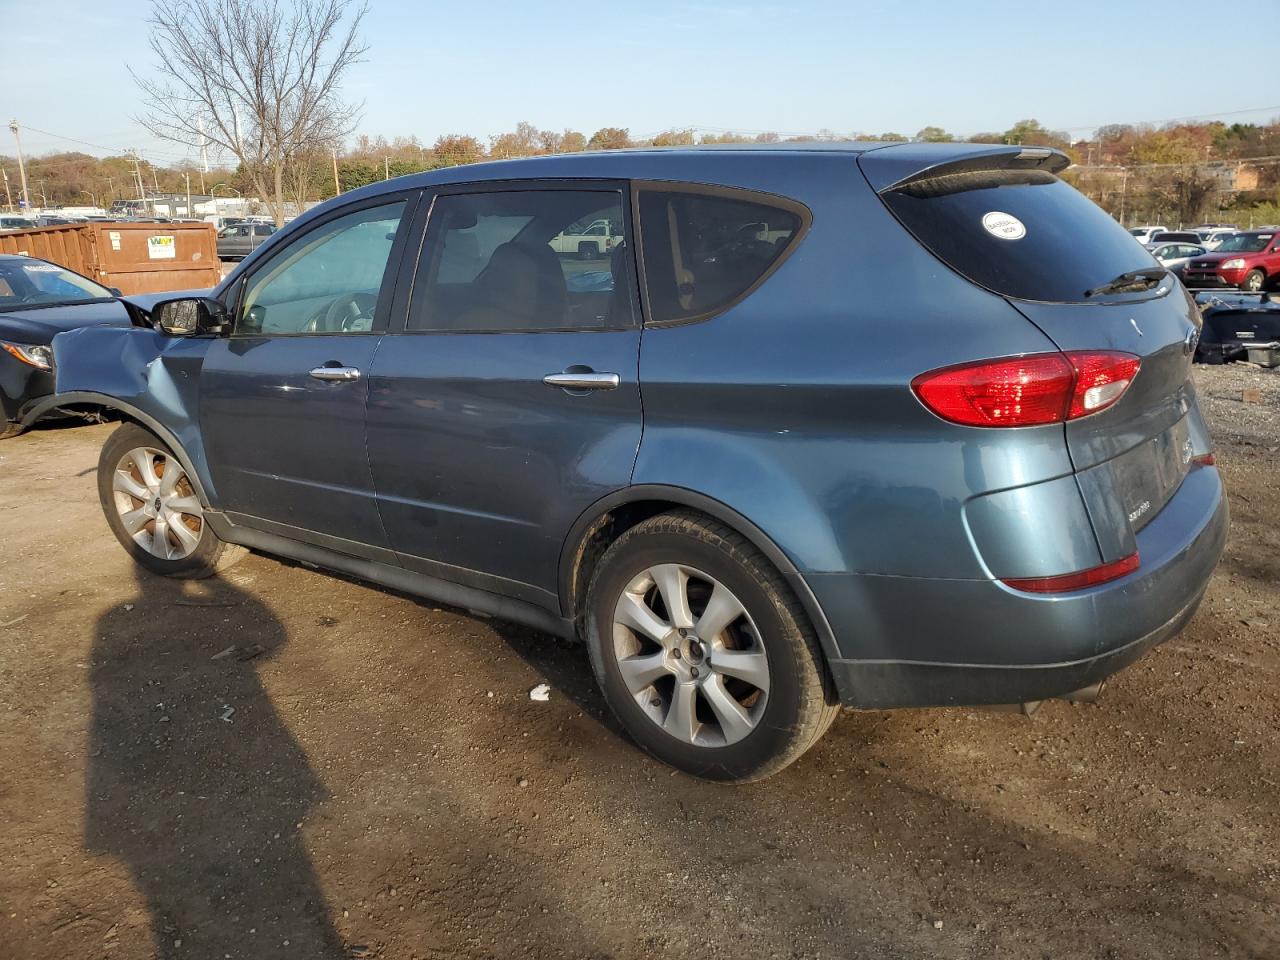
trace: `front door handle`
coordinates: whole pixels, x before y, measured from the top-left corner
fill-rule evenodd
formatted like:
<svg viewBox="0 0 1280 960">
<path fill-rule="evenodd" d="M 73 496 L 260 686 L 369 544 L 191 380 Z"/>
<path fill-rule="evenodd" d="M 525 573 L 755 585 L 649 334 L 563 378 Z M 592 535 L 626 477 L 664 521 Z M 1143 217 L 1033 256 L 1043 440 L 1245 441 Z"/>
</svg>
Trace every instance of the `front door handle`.
<svg viewBox="0 0 1280 960">
<path fill-rule="evenodd" d="M 336 382 L 347 382 L 359 380 L 362 372 L 356 367 L 332 366 L 322 366 L 310 370 L 310 376 L 318 380 Z"/>
<path fill-rule="evenodd" d="M 620 376 L 616 373 L 600 373 L 589 371 L 582 372 L 569 372 L 550 374 L 543 378 L 543 382 L 547 385 L 567 390 L 583 391 L 598 390 L 611 390 L 617 388 L 620 384 Z"/>
</svg>

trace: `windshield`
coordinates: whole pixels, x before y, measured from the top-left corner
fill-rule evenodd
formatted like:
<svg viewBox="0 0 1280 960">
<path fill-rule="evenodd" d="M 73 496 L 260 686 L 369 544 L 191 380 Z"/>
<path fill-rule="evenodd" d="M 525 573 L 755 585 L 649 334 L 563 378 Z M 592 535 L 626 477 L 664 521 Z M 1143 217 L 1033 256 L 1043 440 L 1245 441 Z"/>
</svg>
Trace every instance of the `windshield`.
<svg viewBox="0 0 1280 960">
<path fill-rule="evenodd" d="M 1239 252 L 1258 252 L 1263 251 L 1274 235 L 1270 234 L 1259 235 L 1255 234 L 1239 234 L 1226 238 L 1216 249 L 1216 253 Z"/>
<path fill-rule="evenodd" d="M 955 270 L 991 291 L 1021 299 L 1050 302 L 1074 302 L 1128 292 L 1140 284 L 1143 292 L 1158 285 L 1149 278 L 1104 291 L 1100 289 L 1134 270 L 1149 273 L 1162 269 L 1156 260 L 1104 211 L 1065 182 L 1042 170 L 994 169 L 944 175 L 909 183 L 883 195 L 887 206 L 926 247 Z"/>
<path fill-rule="evenodd" d="M 0 310 L 6 310 L 108 299 L 114 298 L 110 290 L 86 278 L 53 264 L 38 260 L 24 259 L 0 259 Z"/>
</svg>

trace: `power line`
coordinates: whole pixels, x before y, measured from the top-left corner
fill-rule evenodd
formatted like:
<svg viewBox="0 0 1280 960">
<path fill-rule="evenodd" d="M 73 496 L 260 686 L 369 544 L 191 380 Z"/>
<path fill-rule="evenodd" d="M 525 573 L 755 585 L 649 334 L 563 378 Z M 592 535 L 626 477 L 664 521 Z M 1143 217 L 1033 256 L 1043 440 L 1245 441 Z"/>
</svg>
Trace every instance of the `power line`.
<svg viewBox="0 0 1280 960">
<path fill-rule="evenodd" d="M 129 150 L 124 147 L 110 147 L 102 144 L 98 144 L 73 138 L 43 130 L 24 124 L 23 129 L 44 136 L 95 149 L 114 153 Z M 180 155 L 163 151 L 148 150 L 145 157 L 154 157 L 172 160 L 189 160 L 193 157 L 191 153 Z"/>
</svg>

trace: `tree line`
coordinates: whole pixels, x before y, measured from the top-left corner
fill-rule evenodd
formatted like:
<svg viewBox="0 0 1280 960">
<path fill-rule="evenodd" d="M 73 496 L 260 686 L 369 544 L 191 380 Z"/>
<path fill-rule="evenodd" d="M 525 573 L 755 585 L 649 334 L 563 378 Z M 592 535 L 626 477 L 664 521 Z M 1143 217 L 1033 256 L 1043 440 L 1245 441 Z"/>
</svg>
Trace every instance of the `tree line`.
<svg viewBox="0 0 1280 960">
<path fill-rule="evenodd" d="M 1006 129 L 962 137 L 930 125 L 910 136 L 893 132 L 873 134 L 824 130 L 811 137 L 670 129 L 649 137 L 635 137 L 624 127 L 603 127 L 590 134 L 570 129 L 541 129 L 527 122 L 483 140 L 470 134 L 445 134 L 426 144 L 415 136 L 381 137 L 359 136 L 344 145 L 319 143 L 295 151 L 281 170 L 283 194 L 293 204 L 321 200 L 335 195 L 334 163 L 342 192 L 390 177 L 483 161 L 595 150 L 722 143 L 781 143 L 795 140 L 969 142 L 1047 146 L 1062 150 L 1074 161 L 1064 176 L 1124 222 L 1226 220 L 1261 223 L 1280 221 L 1280 120 L 1267 124 L 1184 123 L 1162 127 L 1114 124 L 1099 128 L 1090 139 L 1075 140 L 1028 118 Z M 51 206 L 91 203 L 107 207 L 112 200 L 138 196 L 133 159 L 125 156 L 98 158 L 75 152 L 28 158 L 27 169 L 33 202 L 40 202 L 41 190 Z M 190 176 L 192 193 L 258 195 L 263 181 L 243 164 L 203 172 L 195 164 L 154 165 L 143 161 L 139 168 L 148 190 L 183 194 Z M 16 191 L 16 160 L 0 156 L 0 165 L 9 173 L 11 190 Z M 1236 175 L 1242 166 L 1250 172 L 1246 178 Z"/>
</svg>

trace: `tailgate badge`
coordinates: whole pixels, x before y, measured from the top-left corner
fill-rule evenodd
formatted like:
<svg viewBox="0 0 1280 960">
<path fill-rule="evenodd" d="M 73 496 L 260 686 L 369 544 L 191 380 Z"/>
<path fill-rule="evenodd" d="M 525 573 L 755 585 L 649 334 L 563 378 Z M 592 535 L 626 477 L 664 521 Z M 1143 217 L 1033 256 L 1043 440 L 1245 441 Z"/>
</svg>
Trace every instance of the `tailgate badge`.
<svg viewBox="0 0 1280 960">
<path fill-rule="evenodd" d="M 1129 321 L 1139 336 L 1144 336 L 1144 334 L 1137 322 L 1136 319 L 1131 317 Z"/>
<path fill-rule="evenodd" d="M 1128 514 L 1128 520 L 1132 523 L 1136 521 L 1151 509 L 1151 502 L 1148 500 L 1142 502 L 1137 508 Z"/>
</svg>

